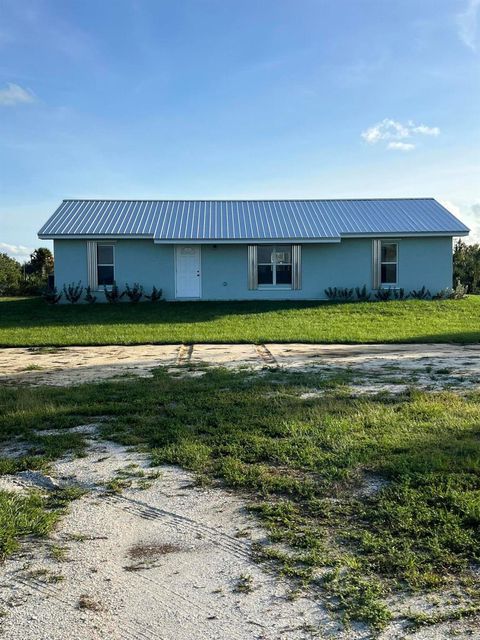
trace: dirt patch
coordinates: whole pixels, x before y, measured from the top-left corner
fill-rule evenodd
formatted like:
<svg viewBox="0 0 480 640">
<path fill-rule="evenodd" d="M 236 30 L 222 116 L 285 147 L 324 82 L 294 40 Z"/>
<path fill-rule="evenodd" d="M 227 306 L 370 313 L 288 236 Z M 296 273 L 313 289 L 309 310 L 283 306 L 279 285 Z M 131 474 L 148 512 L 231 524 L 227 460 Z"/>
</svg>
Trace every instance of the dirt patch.
<svg viewBox="0 0 480 640">
<path fill-rule="evenodd" d="M 150 377 L 154 368 L 164 366 L 171 375 L 183 377 L 201 377 L 209 367 L 218 366 L 259 371 L 272 368 L 296 371 L 324 371 L 331 375 L 348 371 L 353 377 L 351 384 L 355 395 L 369 395 L 381 392 L 397 394 L 402 393 L 412 384 L 421 389 L 433 390 L 450 389 L 461 390 L 480 389 L 480 345 L 330 345 L 282 344 L 256 345 L 200 345 L 157 345 L 74 347 L 59 349 L 0 349 L 0 380 L 5 384 L 70 386 L 87 382 L 97 382 L 118 377 Z"/>
<path fill-rule="evenodd" d="M 92 489 L 71 505 L 70 511 L 49 540 L 28 542 L 0 568 L 0 601 L 6 615 L 0 620 L 0 629 L 4 640 L 91 640 L 110 639 L 207 640 L 228 638 L 239 640 L 290 638 L 296 640 L 318 637 L 306 628 L 337 638 L 347 638 L 340 625 L 313 595 L 302 594 L 294 601 L 288 601 L 290 585 L 272 573 L 266 572 L 252 560 L 252 544 L 265 539 L 266 534 L 246 512 L 241 499 L 221 489 L 196 487 L 191 475 L 175 467 L 163 467 L 161 476 L 146 489 L 127 488 L 120 494 L 109 494 L 104 488 L 123 468 L 135 464 L 146 471 L 150 470 L 148 458 L 113 444 L 92 441 L 87 457 L 61 460 L 54 464 L 54 478 L 69 478 Z M 240 576 L 252 576 L 253 591 L 236 591 L 232 588 Z M 16 475 L 10 479 L 16 485 L 41 487 Z M 52 554 L 52 546 L 66 548 L 65 554 Z M 237 536 L 238 531 L 249 530 L 249 537 Z M 45 579 L 50 575 L 62 575 L 58 581 Z"/>
<path fill-rule="evenodd" d="M 131 547 L 128 552 L 128 556 L 132 559 L 136 560 L 140 559 L 155 558 L 171 553 L 176 553 L 184 550 L 181 546 L 170 543 L 156 543 L 152 544 L 138 543 Z"/>
</svg>

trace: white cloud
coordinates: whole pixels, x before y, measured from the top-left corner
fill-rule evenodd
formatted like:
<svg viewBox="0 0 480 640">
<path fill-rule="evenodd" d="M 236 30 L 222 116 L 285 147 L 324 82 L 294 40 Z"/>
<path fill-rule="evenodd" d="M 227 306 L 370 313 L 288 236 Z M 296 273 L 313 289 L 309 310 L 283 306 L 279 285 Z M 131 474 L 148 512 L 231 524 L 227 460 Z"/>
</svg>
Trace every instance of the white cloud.
<svg viewBox="0 0 480 640">
<path fill-rule="evenodd" d="M 0 242 L 0 253 L 5 253 L 10 256 L 21 262 L 29 260 L 30 255 L 34 249 L 21 245 L 16 245 Z"/>
<path fill-rule="evenodd" d="M 411 131 L 414 133 L 418 133 L 423 135 L 438 136 L 440 133 L 440 129 L 437 127 L 429 127 L 425 125 L 421 125 L 415 126 L 410 122 L 412 126 Z"/>
<path fill-rule="evenodd" d="M 458 35 L 465 45 L 474 51 L 477 51 L 478 43 L 477 29 L 478 25 L 478 11 L 480 7 L 480 0 L 468 0 L 465 10 L 457 15 Z"/>
<path fill-rule="evenodd" d="M 437 127 L 431 127 L 424 124 L 417 125 L 411 120 L 405 123 L 402 123 L 386 117 L 385 119 L 362 132 L 361 137 L 369 144 L 373 145 L 380 141 L 389 141 L 386 148 L 392 150 L 410 151 L 415 148 L 414 142 L 402 142 L 403 140 L 422 135 L 431 136 L 438 136 L 441 130 Z"/>
<path fill-rule="evenodd" d="M 14 83 L 7 83 L 7 87 L 4 89 L 0 89 L 0 106 L 12 106 L 18 104 L 25 104 L 34 102 L 36 98 L 32 92 Z"/>
<path fill-rule="evenodd" d="M 387 146 L 387 149 L 396 150 L 398 150 L 406 152 L 413 150 L 415 147 L 415 145 L 411 143 L 397 142 L 389 142 Z"/>
<path fill-rule="evenodd" d="M 463 204 L 460 206 L 448 200 L 439 199 L 440 203 L 470 228 L 470 235 L 461 239 L 468 244 L 480 243 L 480 202 L 469 204 Z"/>
<path fill-rule="evenodd" d="M 409 137 L 409 130 L 399 122 L 386 118 L 384 120 L 361 133 L 361 136 L 370 144 L 374 144 L 380 140 L 395 139 L 400 139 Z"/>
</svg>

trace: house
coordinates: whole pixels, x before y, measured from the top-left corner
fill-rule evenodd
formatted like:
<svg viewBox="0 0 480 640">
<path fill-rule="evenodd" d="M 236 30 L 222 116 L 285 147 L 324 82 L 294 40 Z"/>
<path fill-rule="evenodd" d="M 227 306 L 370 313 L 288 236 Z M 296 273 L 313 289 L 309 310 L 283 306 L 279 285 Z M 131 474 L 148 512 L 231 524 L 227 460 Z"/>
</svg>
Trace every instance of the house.
<svg viewBox="0 0 480 640">
<path fill-rule="evenodd" d="M 416 289 L 424 285 L 433 293 L 452 285 L 452 237 L 468 235 L 469 229 L 433 198 L 410 199 L 290 200 L 253 200 L 207 201 L 189 200 L 65 200 L 40 230 L 38 238 L 54 240 L 55 268 L 55 284 L 60 289 L 66 284 L 79 281 L 103 292 L 105 286 L 140 283 L 147 292 L 154 286 L 162 289 L 166 300 L 325 299 L 324 288 L 365 286 L 371 290 L 387 287 Z"/>
</svg>

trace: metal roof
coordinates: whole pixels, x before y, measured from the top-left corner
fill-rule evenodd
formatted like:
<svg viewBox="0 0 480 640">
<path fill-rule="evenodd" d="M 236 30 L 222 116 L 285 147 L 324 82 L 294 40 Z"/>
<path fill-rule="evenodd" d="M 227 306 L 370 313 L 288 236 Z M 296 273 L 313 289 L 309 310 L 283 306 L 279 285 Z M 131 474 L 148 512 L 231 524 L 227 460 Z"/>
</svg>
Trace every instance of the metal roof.
<svg viewBox="0 0 480 640">
<path fill-rule="evenodd" d="M 384 235 L 466 235 L 469 229 L 433 198 L 409 199 L 296 200 L 72 200 L 65 200 L 39 231 L 39 238 L 149 238 L 157 242 L 203 241 L 212 242 L 239 242 L 252 240 L 269 241 L 278 240 L 339 241 L 342 237 Z"/>
</svg>

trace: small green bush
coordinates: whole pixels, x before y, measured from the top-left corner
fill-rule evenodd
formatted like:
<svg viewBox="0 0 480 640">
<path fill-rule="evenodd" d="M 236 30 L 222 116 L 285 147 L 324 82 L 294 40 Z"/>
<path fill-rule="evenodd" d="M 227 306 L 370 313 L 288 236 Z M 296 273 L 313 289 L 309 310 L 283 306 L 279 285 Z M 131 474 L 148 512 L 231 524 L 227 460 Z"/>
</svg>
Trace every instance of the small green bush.
<svg viewBox="0 0 480 640">
<path fill-rule="evenodd" d="M 431 294 L 429 290 L 424 286 L 422 286 L 422 288 L 418 290 L 413 290 L 410 292 L 410 296 L 414 299 L 423 300 L 431 298 Z"/>
<path fill-rule="evenodd" d="M 162 289 L 158 289 L 154 286 L 153 285 L 152 291 L 150 295 L 146 294 L 144 294 L 145 298 L 146 298 L 151 301 L 150 302 L 154 303 L 159 301 L 162 300 Z"/>
<path fill-rule="evenodd" d="M 97 299 L 97 298 L 94 294 L 93 296 L 92 290 L 90 286 L 89 285 L 86 289 L 86 294 L 84 300 L 89 304 L 94 304 Z"/>
<path fill-rule="evenodd" d="M 66 299 L 72 304 L 77 303 L 80 299 L 83 293 L 84 288 L 80 281 L 76 284 L 71 282 L 68 286 L 64 283 L 63 291 Z"/>
<path fill-rule="evenodd" d="M 43 291 L 42 296 L 45 301 L 49 304 L 54 304 L 58 303 L 62 296 L 62 292 L 58 293 L 57 288 L 55 287 L 48 287 Z"/>
<path fill-rule="evenodd" d="M 139 302 L 143 296 L 143 287 L 138 283 L 134 283 L 132 287 L 130 287 L 127 282 L 125 285 L 125 295 L 129 298 L 130 302 L 134 303 L 134 304 Z"/>
<path fill-rule="evenodd" d="M 392 297 L 392 289 L 390 288 L 379 288 L 375 293 L 375 299 L 378 301 L 387 301 L 391 299 Z"/>
<path fill-rule="evenodd" d="M 371 296 L 370 292 L 366 290 L 368 289 L 367 288 L 364 284 L 362 288 L 358 287 L 355 288 L 356 296 L 357 300 L 360 301 L 365 302 L 370 300 Z"/>
<path fill-rule="evenodd" d="M 106 285 L 104 285 L 104 291 L 105 297 L 108 303 L 113 304 L 117 304 L 124 295 L 124 292 L 120 293 L 119 289 L 115 282 L 114 282 L 111 288 L 112 289 L 108 289 Z"/>
</svg>

